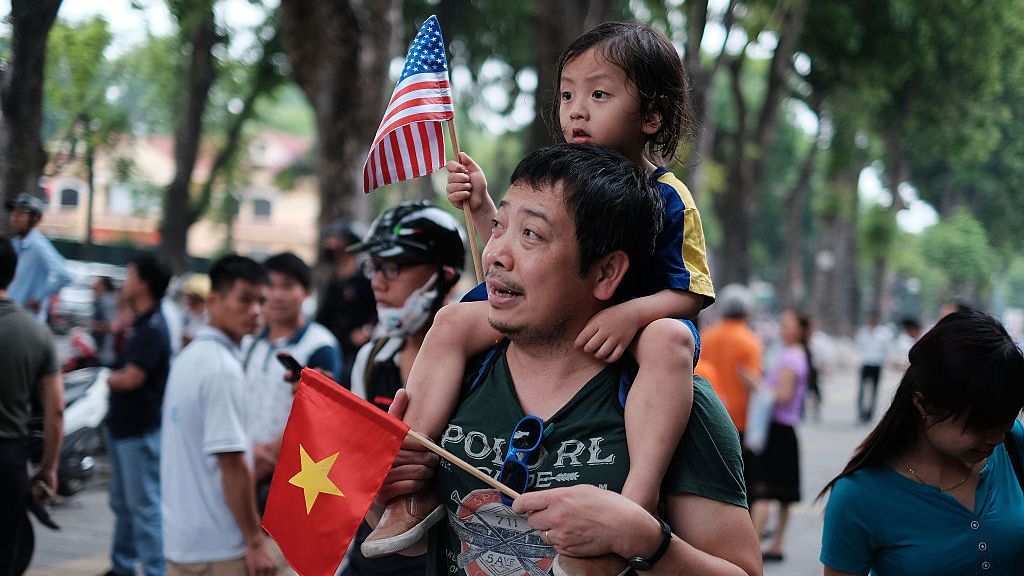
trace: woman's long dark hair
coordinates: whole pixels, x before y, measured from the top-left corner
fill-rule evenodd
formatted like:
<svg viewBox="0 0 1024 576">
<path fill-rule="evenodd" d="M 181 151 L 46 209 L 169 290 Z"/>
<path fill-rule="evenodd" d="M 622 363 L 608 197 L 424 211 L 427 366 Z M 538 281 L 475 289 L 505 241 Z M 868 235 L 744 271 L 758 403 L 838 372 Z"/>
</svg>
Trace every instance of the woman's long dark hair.
<svg viewBox="0 0 1024 576">
<path fill-rule="evenodd" d="M 818 379 L 818 373 L 815 366 L 810 346 L 810 338 L 813 331 L 813 324 L 811 318 L 805 313 L 797 310 L 793 310 L 800 329 L 800 338 L 799 343 L 805 353 L 808 368 L 807 387 L 808 391 L 817 389 Z"/>
<path fill-rule="evenodd" d="M 837 481 L 861 469 L 883 465 L 892 457 L 910 448 L 922 419 L 913 401 L 915 394 L 920 394 L 924 410 L 941 421 L 966 415 L 966 429 L 983 430 L 1006 424 L 1014 419 L 1024 406 L 1024 355 L 1000 323 L 987 314 L 968 309 L 950 314 L 943 318 L 912 347 L 909 354 L 910 364 L 900 382 L 892 403 L 878 424 L 858 447 L 843 471 L 818 494 L 819 499 L 828 493 Z"/>
</svg>

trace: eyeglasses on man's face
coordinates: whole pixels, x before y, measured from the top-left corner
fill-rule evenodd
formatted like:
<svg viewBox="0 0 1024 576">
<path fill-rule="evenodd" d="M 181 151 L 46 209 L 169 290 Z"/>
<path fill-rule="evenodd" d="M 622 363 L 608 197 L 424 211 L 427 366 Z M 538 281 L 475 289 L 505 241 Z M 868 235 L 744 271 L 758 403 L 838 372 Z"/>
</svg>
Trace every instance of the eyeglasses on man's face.
<svg viewBox="0 0 1024 576">
<path fill-rule="evenodd" d="M 379 271 L 385 279 L 392 280 L 398 277 L 404 269 L 423 264 L 425 262 L 399 262 L 392 260 L 375 260 L 369 259 L 362 262 L 362 271 L 366 277 L 371 278 Z"/>
</svg>

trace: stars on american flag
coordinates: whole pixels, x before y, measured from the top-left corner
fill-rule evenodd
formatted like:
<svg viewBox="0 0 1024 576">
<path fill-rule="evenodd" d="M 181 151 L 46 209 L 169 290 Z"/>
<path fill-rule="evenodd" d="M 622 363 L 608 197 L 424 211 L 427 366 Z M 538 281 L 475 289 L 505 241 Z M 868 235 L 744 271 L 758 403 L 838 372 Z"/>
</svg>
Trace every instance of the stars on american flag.
<svg viewBox="0 0 1024 576">
<path fill-rule="evenodd" d="M 424 23 L 410 46 L 404 67 L 375 136 L 364 167 L 364 192 L 395 182 L 426 175 L 445 164 L 445 151 L 442 124 L 454 116 L 444 45 L 439 24 L 435 16 L 431 16 Z"/>
<path fill-rule="evenodd" d="M 447 65 L 444 46 L 439 26 L 436 17 L 432 16 L 426 20 L 410 46 L 407 59 L 400 78 L 399 83 L 410 75 L 427 72 L 440 72 L 447 71 Z"/>
</svg>

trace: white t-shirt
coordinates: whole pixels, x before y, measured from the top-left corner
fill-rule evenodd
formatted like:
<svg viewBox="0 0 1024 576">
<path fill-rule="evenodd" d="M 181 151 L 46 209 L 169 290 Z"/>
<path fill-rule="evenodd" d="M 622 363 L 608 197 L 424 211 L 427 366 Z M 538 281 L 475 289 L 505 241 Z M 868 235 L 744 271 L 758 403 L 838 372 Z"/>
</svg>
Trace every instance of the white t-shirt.
<svg viewBox="0 0 1024 576">
<path fill-rule="evenodd" d="M 179 563 L 211 562 L 242 557 L 246 551 L 243 536 L 226 503 L 217 454 L 243 452 L 251 465 L 251 443 L 246 435 L 242 368 L 238 348 L 221 332 L 211 327 L 203 327 L 195 338 L 172 362 L 166 386 L 163 408 L 161 459 L 161 484 L 164 552 L 167 559 Z"/>
<path fill-rule="evenodd" d="M 856 343 L 860 353 L 862 364 L 872 366 L 880 366 L 884 364 L 888 354 L 892 338 L 890 330 L 884 325 L 879 324 L 873 327 L 866 325 L 861 327 L 858 331 L 856 337 Z"/>
</svg>

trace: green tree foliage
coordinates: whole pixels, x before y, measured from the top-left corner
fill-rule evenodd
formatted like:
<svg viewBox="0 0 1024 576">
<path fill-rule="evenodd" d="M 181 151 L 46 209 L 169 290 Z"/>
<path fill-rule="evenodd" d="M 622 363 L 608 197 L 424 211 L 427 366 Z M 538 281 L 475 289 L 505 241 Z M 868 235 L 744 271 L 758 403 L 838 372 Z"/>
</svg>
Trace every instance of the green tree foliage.
<svg viewBox="0 0 1024 576">
<path fill-rule="evenodd" d="M 982 296 L 986 296 L 994 274 L 997 269 L 997 261 L 984 228 L 980 222 L 966 210 L 960 209 L 951 217 L 928 229 L 922 237 L 922 255 L 932 268 L 945 271 L 945 284 L 942 289 L 946 297 L 960 296 L 972 301 L 980 301 Z"/>
</svg>

